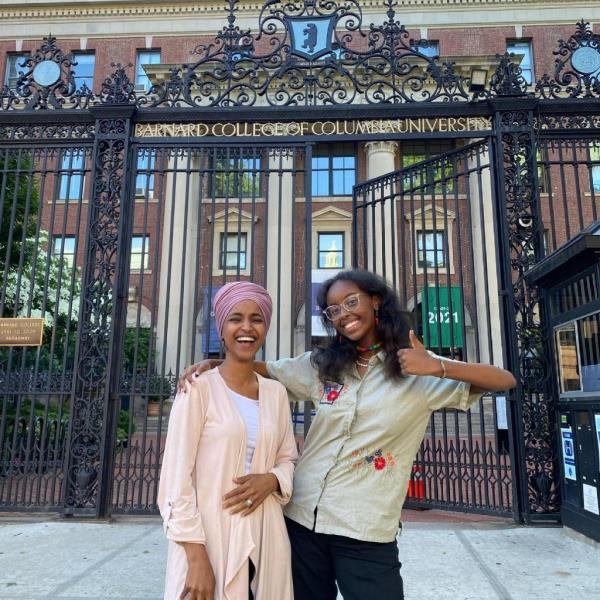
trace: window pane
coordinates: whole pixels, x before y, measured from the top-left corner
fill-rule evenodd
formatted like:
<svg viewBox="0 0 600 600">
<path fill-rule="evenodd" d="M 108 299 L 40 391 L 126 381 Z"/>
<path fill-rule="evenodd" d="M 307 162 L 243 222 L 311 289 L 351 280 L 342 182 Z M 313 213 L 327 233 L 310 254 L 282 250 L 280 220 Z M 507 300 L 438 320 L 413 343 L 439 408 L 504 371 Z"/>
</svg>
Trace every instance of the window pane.
<svg viewBox="0 0 600 600">
<path fill-rule="evenodd" d="M 137 167 L 138 173 L 136 176 L 136 195 L 140 195 L 152 197 L 154 189 L 154 173 L 151 172 L 155 169 L 156 159 L 156 152 L 151 150 L 140 150 L 137 160 Z"/>
<path fill-rule="evenodd" d="M 149 236 L 133 236 L 131 243 L 131 253 L 130 270 L 143 270 L 147 269 L 148 262 L 149 242 Z"/>
<path fill-rule="evenodd" d="M 332 189 L 334 195 L 344 195 L 344 171 L 333 171 L 333 191 Z"/>
<path fill-rule="evenodd" d="M 344 168 L 345 164 L 344 166 L 345 157 L 341 156 L 333 156 L 332 159 L 332 166 L 334 170 L 340 169 Z"/>
<path fill-rule="evenodd" d="M 136 65 L 136 75 L 135 84 L 138 89 L 148 90 L 152 85 L 144 69 L 144 65 L 160 64 L 161 58 L 160 50 L 153 50 L 151 51 L 138 51 Z"/>
<path fill-rule="evenodd" d="M 75 236 L 58 236 L 54 238 L 53 256 L 60 259 L 61 257 L 65 264 L 68 268 L 72 268 L 74 264 L 75 244 Z"/>
<path fill-rule="evenodd" d="M 356 173 L 352 170 L 353 171 L 344 171 L 344 183 L 343 194 L 348 195 L 352 194 L 352 189 L 355 184 L 356 177 Z"/>
<path fill-rule="evenodd" d="M 418 256 L 417 258 L 419 267 L 436 268 L 434 267 L 443 268 L 445 265 L 445 260 L 444 247 L 445 239 L 444 232 L 424 231 L 426 232 L 418 232 L 417 243 Z"/>
<path fill-rule="evenodd" d="M 261 182 L 261 158 L 252 158 L 243 159 L 235 158 L 217 158 L 215 161 L 214 184 L 215 192 L 215 197 L 229 197 L 234 198 L 238 197 L 249 198 L 260 196 Z"/>
<path fill-rule="evenodd" d="M 592 186 L 594 192 L 600 192 L 600 146 L 592 145 L 589 148 L 589 154 L 590 160 L 592 164 L 591 168 Z"/>
<path fill-rule="evenodd" d="M 344 233 L 318 233 L 318 267 L 325 269 L 329 268 L 336 269 L 343 268 L 345 263 L 344 256 Z"/>
<path fill-rule="evenodd" d="M 312 192 L 313 196 L 325 196 L 329 195 L 329 175 L 328 171 L 313 171 L 312 176 Z"/>
<path fill-rule="evenodd" d="M 419 192 L 418 188 L 425 186 L 423 192 L 427 194 L 436 193 L 441 193 L 445 190 L 448 193 L 453 191 L 454 185 L 454 180 L 452 179 L 453 167 L 451 161 L 445 161 L 435 164 L 435 171 L 425 178 L 424 173 L 418 172 L 407 174 L 404 180 L 404 187 L 407 189 L 414 189 Z M 450 141 L 433 141 L 431 142 L 405 142 L 402 144 L 401 157 L 401 163 L 403 168 L 409 167 L 419 162 L 433 158 L 438 155 L 452 150 L 454 144 Z M 432 190 L 432 183 L 434 186 Z"/>
<path fill-rule="evenodd" d="M 313 178 L 312 183 L 312 194 L 318 196 L 349 195 L 355 182 L 356 156 L 355 144 L 349 143 L 339 143 L 337 144 L 319 144 L 315 149 L 312 161 Z"/>
<path fill-rule="evenodd" d="M 520 65 L 522 71 L 522 75 L 530 86 L 534 81 L 534 77 L 531 42 L 525 41 L 527 42 L 509 42 L 507 45 L 507 52 L 517 55 L 522 55 L 522 59 Z"/>
<path fill-rule="evenodd" d="M 593 188 L 594 192 L 600 192 L 600 166 L 593 166 L 592 169 L 592 176 Z"/>
<path fill-rule="evenodd" d="M 412 165 L 425 160 L 426 157 L 425 154 L 402 154 L 402 166 L 405 167 L 412 166 Z"/>
<path fill-rule="evenodd" d="M 259 191 L 260 175 L 256 173 L 249 171 L 251 172 L 243 172 L 241 175 L 241 197 L 246 198 L 254 197 L 259 195 Z M 240 195 L 238 191 L 238 196 Z"/>
<path fill-rule="evenodd" d="M 242 232 L 238 238 L 238 233 L 229 233 L 227 236 L 227 245 L 226 250 L 229 252 L 238 252 L 238 246 L 241 251 L 246 251 L 246 234 Z"/>
<path fill-rule="evenodd" d="M 561 392 L 579 391 L 581 388 L 581 383 L 579 371 L 579 365 L 577 353 L 575 327 L 574 322 L 556 330 L 556 342 L 558 358 Z"/>
<path fill-rule="evenodd" d="M 260 170 L 260 158 L 243 158 L 241 162 L 242 169 L 245 171 L 255 171 Z"/>
<path fill-rule="evenodd" d="M 246 258 L 247 234 L 244 232 L 239 235 L 237 233 L 228 233 L 226 237 L 224 233 L 221 233 L 221 248 L 219 266 L 220 269 L 234 270 L 238 268 L 242 270 L 246 269 Z"/>
<path fill-rule="evenodd" d="M 95 55 L 90 53 L 80 54 L 74 53 L 74 60 L 77 64 L 72 67 L 74 74 L 76 88 L 81 89 L 84 84 L 91 90 L 93 89 L 93 84 L 95 61 Z"/>
<path fill-rule="evenodd" d="M 355 182 L 355 172 L 347 170 L 340 170 L 338 171 L 333 171 L 333 188 L 332 193 L 335 195 L 350 195 L 352 192 L 352 188 Z"/>
<path fill-rule="evenodd" d="M 583 390 L 584 392 L 600 391 L 600 313 L 596 313 L 578 321 L 579 333 L 579 348 L 581 360 L 581 374 Z"/>
<path fill-rule="evenodd" d="M 59 200 L 70 200 L 81 199 L 83 191 L 84 167 L 84 151 L 79 149 L 73 150 L 65 150 L 61 156 L 60 173 L 59 196 Z"/>
<path fill-rule="evenodd" d="M 413 164 L 452 150 L 454 146 L 452 141 L 433 141 L 411 142 L 402 142 L 401 157 L 402 166 L 409 166 Z"/>
<path fill-rule="evenodd" d="M 439 42 L 422 40 L 423 44 L 415 44 L 411 46 L 412 50 L 426 57 L 435 58 L 439 56 Z"/>
<path fill-rule="evenodd" d="M 342 164 L 343 168 L 350 170 L 354 170 L 356 167 L 356 157 L 354 156 L 346 156 L 342 157 L 343 162 Z"/>
<path fill-rule="evenodd" d="M 6 65 L 4 84 L 11 89 L 15 88 L 19 75 L 27 71 L 27 67 L 22 66 L 24 62 L 29 56 L 25 54 L 23 55 L 8 55 Z"/>
</svg>

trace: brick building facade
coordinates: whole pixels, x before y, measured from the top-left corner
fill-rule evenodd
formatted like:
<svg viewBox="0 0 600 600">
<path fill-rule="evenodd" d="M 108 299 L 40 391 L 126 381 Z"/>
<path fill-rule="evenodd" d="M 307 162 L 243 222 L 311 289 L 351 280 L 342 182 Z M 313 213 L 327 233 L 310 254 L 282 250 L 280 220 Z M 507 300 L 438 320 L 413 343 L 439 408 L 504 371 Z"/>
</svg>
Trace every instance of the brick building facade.
<svg viewBox="0 0 600 600">
<path fill-rule="evenodd" d="M 269 159 L 266 150 L 255 155 L 223 156 L 212 150 L 177 155 L 139 147 L 131 256 L 129 327 L 152 327 L 162 347 L 182 344 L 181 333 L 161 340 L 160 329 L 172 328 L 179 315 L 160 316 L 162 302 L 180 307 L 192 301 L 195 314 L 179 321 L 179 330 L 193 326 L 202 339 L 191 343 L 195 350 L 177 359 L 166 359 L 165 369 L 173 371 L 205 352 L 218 352 L 218 341 L 205 339 L 211 335 L 205 308 L 213 290 L 230 278 L 251 277 L 268 285 L 267 254 L 279 253 L 277 268 L 293 271 L 294 292 L 277 297 L 291 309 L 284 317 L 293 327 L 279 336 L 290 340 L 267 353 L 297 352 L 304 348 L 303 327 L 309 312 L 304 310 L 305 248 L 310 239 L 313 270 L 347 267 L 351 263 L 352 213 L 352 185 L 382 172 L 377 162 L 385 154 L 388 168 L 401 168 L 469 142 L 464 139 L 439 139 L 416 132 L 371 151 L 377 142 L 342 140 L 314 145 L 312 163 L 312 231 L 304 229 L 305 166 L 302 152 L 289 158 Z M 72 52 L 78 64 L 73 67 L 77 85 L 97 90 L 119 62 L 140 92 L 168 76 L 168 67 L 194 62 L 194 48 L 209 43 L 226 22 L 226 3 L 212 0 L 204 2 L 80 2 L 76 6 L 62 2 L 4 2 L 0 8 L 3 27 L 0 36 L 0 52 L 5 86 L 15 86 L 24 56 L 36 52 L 42 37 L 51 31 L 63 52 Z M 396 13 L 421 53 L 454 62 L 462 73 L 478 67 L 490 72 L 496 54 L 509 50 L 519 55 L 524 76 L 533 85 L 545 73 L 553 72 L 557 39 L 568 38 L 577 19 L 600 17 L 600 8 L 584 0 L 571 5 L 567 15 L 560 2 L 489 1 L 448 3 L 432 0 L 396 3 Z M 460 323 L 470 341 L 470 351 L 451 343 L 438 349 L 452 355 L 501 359 L 475 347 L 476 257 L 472 249 L 470 208 L 464 188 L 455 193 L 449 186 L 446 196 L 421 193 L 394 225 L 404 264 L 398 265 L 397 280 L 405 283 L 401 293 L 408 308 L 423 313 L 422 298 L 426 285 L 461 287 Z M 87 201 L 91 188 L 89 147 L 65 149 L 48 157 L 55 170 L 43 180 L 44 226 L 49 230 L 52 251 L 82 267 L 84 245 L 77 241 L 87 220 Z M 590 221 L 592 208 L 571 206 L 567 191 L 579 181 L 593 195 L 596 183 L 595 148 L 573 148 L 574 153 L 588 168 L 552 179 L 554 189 L 544 189 L 542 195 L 548 222 L 547 241 L 555 249 L 571 236 L 564 213 L 582 212 L 581 224 Z M 294 209 L 271 214 L 290 220 L 283 232 L 293 231 L 290 251 L 281 252 L 282 237 L 266 242 L 269 219 L 266 196 L 281 195 L 282 177 Z M 239 2 L 236 17 L 240 27 L 255 28 L 261 3 Z M 363 2 L 363 23 L 379 23 L 385 18 L 386 2 Z M 189 275 L 177 267 L 194 253 L 194 291 L 181 282 Z M 551 147 L 540 158 L 540 176 L 561 159 Z M 178 251 L 178 233 L 187 236 L 186 249 Z M 199 209 L 188 199 L 192 190 L 201 200 Z M 277 282 L 278 289 L 290 283 L 285 277 Z M 415 320 L 421 330 L 426 323 L 420 316 Z M 179 208 L 169 215 L 176 197 Z M 272 188 L 276 173 L 280 190 Z M 491 228 L 486 243 L 494 241 Z M 171 288 L 181 288 L 175 299 Z"/>
</svg>

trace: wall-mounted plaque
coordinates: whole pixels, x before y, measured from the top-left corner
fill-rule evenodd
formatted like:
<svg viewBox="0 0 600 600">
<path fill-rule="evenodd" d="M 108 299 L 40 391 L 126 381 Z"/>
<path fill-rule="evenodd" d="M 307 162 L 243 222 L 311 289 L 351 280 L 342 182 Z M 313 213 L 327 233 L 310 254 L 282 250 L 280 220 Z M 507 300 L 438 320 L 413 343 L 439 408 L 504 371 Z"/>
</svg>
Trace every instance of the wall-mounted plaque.
<svg viewBox="0 0 600 600">
<path fill-rule="evenodd" d="M 0 318 L 0 346 L 41 346 L 42 342 L 44 318 Z"/>
</svg>

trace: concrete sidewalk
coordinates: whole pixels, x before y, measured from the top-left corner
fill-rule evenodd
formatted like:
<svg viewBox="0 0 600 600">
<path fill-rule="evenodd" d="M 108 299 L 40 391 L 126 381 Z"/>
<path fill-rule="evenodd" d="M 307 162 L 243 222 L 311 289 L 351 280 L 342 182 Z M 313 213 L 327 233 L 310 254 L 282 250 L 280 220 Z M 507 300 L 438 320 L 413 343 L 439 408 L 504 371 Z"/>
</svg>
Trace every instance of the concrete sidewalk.
<svg viewBox="0 0 600 600">
<path fill-rule="evenodd" d="M 524 528 L 514 526 L 511 522 L 494 520 L 432 521 L 429 515 L 424 523 L 417 515 L 407 518 L 399 544 L 407 600 L 600 600 L 600 548 L 568 535 L 560 528 Z M 69 520 L 0 517 L 0 600 L 161 600 L 166 546 L 160 521 L 152 518 L 116 520 L 110 523 L 84 522 Z"/>
</svg>

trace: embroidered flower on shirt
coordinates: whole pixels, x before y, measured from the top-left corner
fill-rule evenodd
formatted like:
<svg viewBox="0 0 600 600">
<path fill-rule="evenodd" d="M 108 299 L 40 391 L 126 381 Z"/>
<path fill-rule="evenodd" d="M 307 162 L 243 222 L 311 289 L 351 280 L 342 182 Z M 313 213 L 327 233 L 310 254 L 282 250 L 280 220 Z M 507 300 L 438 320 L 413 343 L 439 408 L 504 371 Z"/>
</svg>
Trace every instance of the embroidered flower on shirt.
<svg viewBox="0 0 600 600">
<path fill-rule="evenodd" d="M 379 449 L 371 454 L 364 457 L 365 462 L 372 465 L 376 471 L 381 471 L 395 465 L 392 454 L 389 451 L 386 453 L 387 459 L 383 456 L 383 449 Z"/>
<path fill-rule="evenodd" d="M 373 464 L 376 470 L 381 470 L 385 468 L 386 466 L 386 462 L 385 458 L 381 457 L 376 457 L 373 462 Z"/>
<path fill-rule="evenodd" d="M 373 451 L 365 447 L 364 449 L 352 451 L 352 458 L 349 464 L 349 468 L 356 473 L 361 469 L 371 467 L 376 471 L 384 472 L 391 475 L 391 471 L 396 465 L 394 458 L 391 452 L 380 449 Z"/>
</svg>

